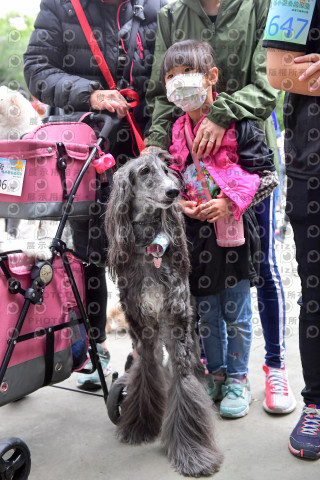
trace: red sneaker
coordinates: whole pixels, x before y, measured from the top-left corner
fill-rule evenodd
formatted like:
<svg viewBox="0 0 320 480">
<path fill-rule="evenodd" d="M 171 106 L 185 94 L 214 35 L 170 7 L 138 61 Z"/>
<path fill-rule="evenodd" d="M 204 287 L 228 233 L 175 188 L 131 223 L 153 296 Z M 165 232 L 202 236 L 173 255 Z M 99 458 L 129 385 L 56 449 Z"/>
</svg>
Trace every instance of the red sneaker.
<svg viewBox="0 0 320 480">
<path fill-rule="evenodd" d="M 285 368 L 278 368 L 268 367 L 267 365 L 263 365 L 263 369 L 266 374 L 265 388 L 266 392 L 266 398 L 263 403 L 263 407 L 268 413 L 281 414 L 291 413 L 296 407 L 296 401 L 289 385 L 287 374 Z"/>
</svg>

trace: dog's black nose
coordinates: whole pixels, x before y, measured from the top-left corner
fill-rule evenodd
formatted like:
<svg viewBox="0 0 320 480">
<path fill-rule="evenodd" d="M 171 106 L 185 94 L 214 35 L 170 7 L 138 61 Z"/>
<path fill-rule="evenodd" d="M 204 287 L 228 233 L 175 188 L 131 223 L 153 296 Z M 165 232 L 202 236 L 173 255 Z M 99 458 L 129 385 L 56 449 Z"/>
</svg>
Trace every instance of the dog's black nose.
<svg viewBox="0 0 320 480">
<path fill-rule="evenodd" d="M 179 189 L 175 188 L 171 188 L 167 189 L 165 193 L 168 198 L 172 199 L 176 198 L 179 195 L 180 191 Z"/>
</svg>

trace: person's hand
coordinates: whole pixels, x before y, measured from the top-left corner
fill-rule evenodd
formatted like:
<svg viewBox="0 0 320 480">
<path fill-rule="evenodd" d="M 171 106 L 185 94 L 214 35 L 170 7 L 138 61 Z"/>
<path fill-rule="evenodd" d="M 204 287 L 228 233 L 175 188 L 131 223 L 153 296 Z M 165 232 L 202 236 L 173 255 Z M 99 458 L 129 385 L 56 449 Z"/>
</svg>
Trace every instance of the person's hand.
<svg viewBox="0 0 320 480">
<path fill-rule="evenodd" d="M 296 57 L 294 60 L 297 63 L 311 62 L 312 63 L 302 75 L 300 75 L 299 79 L 300 81 L 304 81 L 308 79 L 313 75 L 319 72 L 318 78 L 314 78 L 314 82 L 310 86 L 310 91 L 315 91 L 320 88 L 320 54 L 317 54 L 313 53 L 315 54 L 310 54 Z"/>
<path fill-rule="evenodd" d="M 161 152 L 165 152 L 164 151 L 161 147 L 155 146 L 147 146 L 149 147 L 145 147 L 140 153 L 141 156 L 145 155 L 154 154 L 156 155 Z M 169 156 L 169 153 L 168 154 Z"/>
<path fill-rule="evenodd" d="M 130 107 L 129 103 L 125 99 L 117 90 L 96 90 L 91 93 L 90 98 L 90 103 L 91 107 L 95 110 L 107 110 L 112 113 L 116 111 L 119 118 L 125 117 Z"/>
<path fill-rule="evenodd" d="M 200 206 L 197 206 L 197 202 L 193 201 L 183 200 L 185 199 L 180 199 L 180 203 L 182 207 L 184 213 L 191 218 L 196 219 L 203 221 L 205 220 L 203 216 L 201 216 L 200 211 Z"/>
<path fill-rule="evenodd" d="M 226 197 L 221 198 L 213 199 L 205 203 L 200 205 L 200 214 L 204 219 L 210 223 L 215 223 L 219 219 L 231 214 L 232 214 L 232 210 L 230 198 Z"/>
<path fill-rule="evenodd" d="M 192 153 L 196 154 L 200 157 L 207 157 L 210 153 L 215 154 L 219 151 L 224 134 L 226 129 L 214 123 L 207 118 L 205 118 L 202 122 L 198 130 L 197 134 L 193 143 Z"/>
</svg>

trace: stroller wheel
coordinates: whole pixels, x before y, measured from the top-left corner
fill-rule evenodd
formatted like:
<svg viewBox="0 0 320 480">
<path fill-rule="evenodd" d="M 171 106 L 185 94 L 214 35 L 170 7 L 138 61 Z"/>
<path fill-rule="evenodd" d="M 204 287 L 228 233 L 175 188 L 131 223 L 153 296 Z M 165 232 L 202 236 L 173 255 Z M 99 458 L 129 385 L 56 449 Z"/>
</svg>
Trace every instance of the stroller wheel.
<svg viewBox="0 0 320 480">
<path fill-rule="evenodd" d="M 107 409 L 110 420 L 116 425 L 117 425 L 120 419 L 121 413 L 121 405 L 126 395 L 126 383 L 127 375 L 124 375 L 118 379 L 111 385 L 107 399 L 106 406 L 107 404 Z"/>
<path fill-rule="evenodd" d="M 6 439 L 0 440 L 0 480 L 24 480 L 28 479 L 31 468 L 31 457 L 29 449 L 24 441 L 18 438 L 13 437 Z"/>
</svg>

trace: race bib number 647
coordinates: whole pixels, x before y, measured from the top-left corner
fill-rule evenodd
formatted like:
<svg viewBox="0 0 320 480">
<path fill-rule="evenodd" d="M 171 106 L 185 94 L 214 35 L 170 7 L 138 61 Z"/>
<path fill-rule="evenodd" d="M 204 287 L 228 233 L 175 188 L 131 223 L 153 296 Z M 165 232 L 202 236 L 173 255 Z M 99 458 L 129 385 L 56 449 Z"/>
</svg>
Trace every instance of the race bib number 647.
<svg viewBox="0 0 320 480">
<path fill-rule="evenodd" d="M 302 45 L 306 45 L 308 34 L 310 27 L 316 2 L 316 0 L 272 0 L 268 16 L 265 32 L 264 39 Z"/>
</svg>

